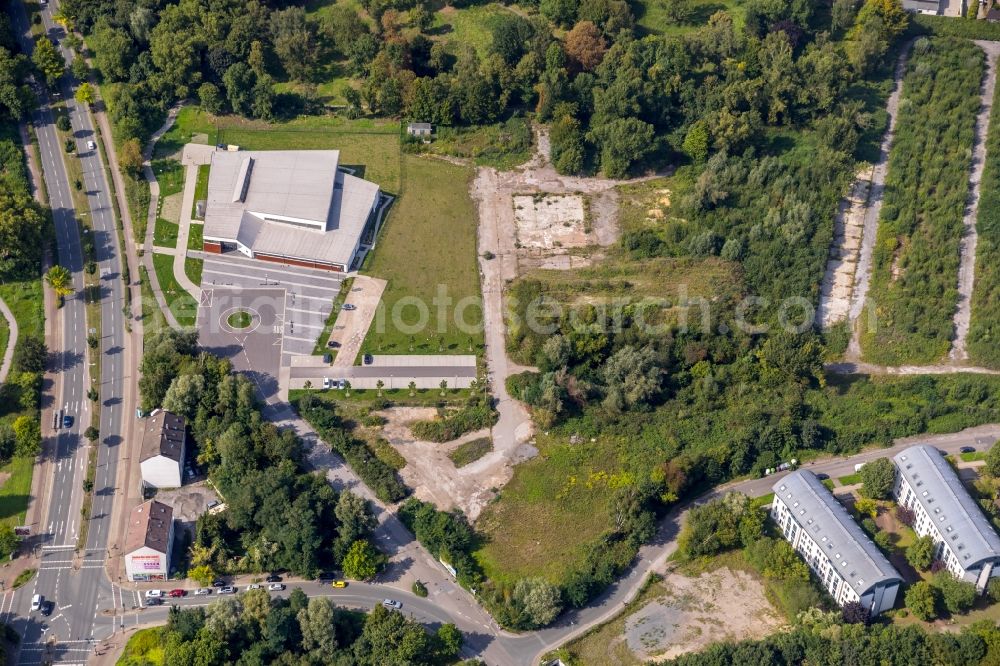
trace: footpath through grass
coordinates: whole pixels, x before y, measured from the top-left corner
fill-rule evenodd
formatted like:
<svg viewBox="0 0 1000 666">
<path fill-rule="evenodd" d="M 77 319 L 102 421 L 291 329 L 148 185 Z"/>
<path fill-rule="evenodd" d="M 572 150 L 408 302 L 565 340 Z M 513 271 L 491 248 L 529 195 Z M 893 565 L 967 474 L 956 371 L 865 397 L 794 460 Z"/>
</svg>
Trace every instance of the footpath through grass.
<svg viewBox="0 0 1000 666">
<path fill-rule="evenodd" d="M 468 191 L 472 170 L 433 159 L 405 155 L 404 160 L 406 181 L 404 194 L 394 203 L 373 253 L 365 263 L 363 272 L 388 281 L 380 306 L 361 351 L 367 353 L 406 354 L 447 353 L 460 354 L 479 353 L 482 343 L 480 289 L 476 250 L 477 215 Z M 456 323 L 456 317 L 465 323 L 462 327 Z"/>
<path fill-rule="evenodd" d="M 868 305 L 877 314 L 873 325 L 866 323 L 861 339 L 865 359 L 878 364 L 927 363 L 941 359 L 950 348 L 957 297 L 957 274 L 959 263 L 959 243 L 963 229 L 962 219 L 969 188 L 970 152 L 973 145 L 975 118 L 980 108 L 979 91 L 984 69 L 984 52 L 970 41 L 952 38 L 921 38 L 914 45 L 903 86 L 895 139 L 891 154 L 874 256 Z"/>
<path fill-rule="evenodd" d="M 173 312 L 180 326 L 193 326 L 196 320 L 197 310 L 197 304 L 192 296 L 180 286 L 173 273 L 173 256 L 164 254 L 153 254 L 153 263 L 157 278 L 168 307 Z"/>
</svg>

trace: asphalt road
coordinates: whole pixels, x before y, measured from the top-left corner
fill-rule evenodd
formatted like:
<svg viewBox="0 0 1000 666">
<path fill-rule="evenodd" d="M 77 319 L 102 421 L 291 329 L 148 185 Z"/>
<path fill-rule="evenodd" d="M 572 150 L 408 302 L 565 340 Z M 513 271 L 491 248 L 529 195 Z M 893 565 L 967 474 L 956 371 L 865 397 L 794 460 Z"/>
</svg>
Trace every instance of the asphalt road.
<svg viewBox="0 0 1000 666">
<path fill-rule="evenodd" d="M 119 249 L 108 184 L 99 151 L 86 148 L 88 140 L 96 140 L 88 110 L 73 99 L 74 83 L 68 77 L 61 82 L 60 94 L 67 101 L 78 158 L 83 172 L 82 185 L 90 209 L 76 214 L 91 216 L 99 275 L 103 275 L 101 299 L 102 334 L 100 339 L 101 377 L 99 396 L 101 415 L 94 503 L 85 550 L 74 552 L 81 528 L 82 486 L 89 447 L 81 435 L 90 423 L 92 404 L 87 397 L 87 334 L 83 297 L 83 261 L 81 244 L 64 158 L 65 150 L 54 126 L 54 117 L 45 98 L 32 118 L 38 139 L 43 171 L 55 223 L 60 263 L 72 271 L 75 294 L 67 299 L 63 312 L 63 348 L 59 363 L 62 390 L 55 403 L 75 419 L 71 428 L 60 430 L 55 449 L 55 474 L 50 486 L 47 524 L 40 543 L 41 563 L 33 584 L 20 589 L 13 599 L 14 627 L 23 636 L 19 664 L 32 664 L 47 660 L 80 661 L 80 650 L 89 649 L 90 643 L 112 629 L 110 624 L 98 627 L 99 609 L 111 603 L 111 586 L 103 572 L 122 429 L 122 411 L 124 326 L 122 321 L 123 295 Z M 26 13 L 22 3 L 12 4 L 13 22 L 24 50 L 30 54 L 31 42 Z M 30 597 L 36 592 L 55 602 L 56 610 L 49 619 L 30 614 Z M 59 8 L 53 3 L 43 8 L 43 23 L 50 38 L 57 42 L 64 34 L 50 19 Z M 68 64 L 73 55 L 60 45 Z"/>
</svg>

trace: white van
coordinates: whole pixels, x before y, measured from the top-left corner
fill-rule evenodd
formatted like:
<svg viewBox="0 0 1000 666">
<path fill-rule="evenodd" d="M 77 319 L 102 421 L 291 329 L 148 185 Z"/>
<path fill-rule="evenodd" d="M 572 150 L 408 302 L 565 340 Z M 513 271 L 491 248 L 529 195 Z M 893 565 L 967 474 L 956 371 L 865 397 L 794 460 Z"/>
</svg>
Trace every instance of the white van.
<svg viewBox="0 0 1000 666">
<path fill-rule="evenodd" d="M 32 597 L 31 604 L 31 612 L 35 612 L 40 610 L 42 605 L 44 601 L 44 597 L 40 594 L 36 594 Z"/>
</svg>

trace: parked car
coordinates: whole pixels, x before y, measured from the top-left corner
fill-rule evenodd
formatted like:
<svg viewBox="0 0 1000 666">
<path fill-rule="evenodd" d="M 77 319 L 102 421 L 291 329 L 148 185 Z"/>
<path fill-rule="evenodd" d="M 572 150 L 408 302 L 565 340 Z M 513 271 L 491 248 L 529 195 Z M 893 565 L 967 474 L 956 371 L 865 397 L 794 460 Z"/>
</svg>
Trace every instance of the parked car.
<svg viewBox="0 0 1000 666">
<path fill-rule="evenodd" d="M 36 594 L 32 597 L 31 604 L 30 612 L 35 612 L 40 610 L 44 602 L 44 598 L 41 594 Z"/>
<path fill-rule="evenodd" d="M 253 583 L 248 585 L 247 584 L 246 590 L 248 591 L 261 589 L 261 584 L 257 583 Z"/>
<path fill-rule="evenodd" d="M 169 597 L 174 598 L 182 598 L 187 595 L 187 591 L 183 589 L 178 588 L 172 590 L 168 593 Z"/>
<path fill-rule="evenodd" d="M 282 577 L 275 573 L 271 573 L 265 580 L 269 583 L 282 582 Z"/>
<path fill-rule="evenodd" d="M 373 362 L 373 356 L 370 354 L 365 354 L 363 357 L 363 361 L 364 365 L 371 365 Z"/>
<path fill-rule="evenodd" d="M 42 605 L 40 611 L 42 615 L 47 617 L 51 615 L 54 609 L 54 602 L 50 600 L 46 600 Z"/>
<path fill-rule="evenodd" d="M 817 473 L 816 476 L 817 479 L 823 481 L 823 480 L 827 480 L 830 478 L 828 474 L 822 473 Z"/>
<path fill-rule="evenodd" d="M 340 347 L 340 343 L 336 341 L 332 340 L 329 340 L 327 344 L 328 349 L 329 348 L 338 348 Z"/>
<path fill-rule="evenodd" d="M 333 359 L 332 355 L 327 353 L 323 355 L 323 362 L 326 364 L 331 364 Z"/>
<path fill-rule="evenodd" d="M 324 378 L 323 381 L 323 389 L 329 389 L 333 387 L 333 382 L 335 381 L 330 378 Z"/>
<path fill-rule="evenodd" d="M 152 598 L 146 599 L 146 606 L 158 606 L 163 604 L 163 598 Z"/>
<path fill-rule="evenodd" d="M 145 591 L 145 598 L 149 599 L 152 598 L 159 598 L 163 596 L 163 591 L 158 589 L 154 589 Z"/>
<path fill-rule="evenodd" d="M 212 591 L 211 588 L 199 588 L 194 591 L 194 595 L 199 596 L 206 595 L 210 595 Z"/>
<path fill-rule="evenodd" d="M 232 586 L 224 586 L 219 589 L 218 594 L 235 594 L 238 590 Z"/>
<path fill-rule="evenodd" d="M 969 446 L 964 446 L 960 448 L 960 453 L 972 453 L 976 451 L 975 447 Z"/>
<path fill-rule="evenodd" d="M 398 610 L 402 608 L 402 603 L 396 600 L 386 598 L 382 601 L 382 605 L 390 609 Z"/>
<path fill-rule="evenodd" d="M 226 586 L 226 581 L 222 579 L 216 579 L 212 582 L 213 587 L 221 587 Z"/>
<path fill-rule="evenodd" d="M 343 588 L 347 587 L 347 582 L 343 580 L 334 580 L 331 584 L 332 587 L 337 588 Z"/>
<path fill-rule="evenodd" d="M 268 591 L 283 591 L 285 588 L 285 584 L 278 582 L 268 584 Z"/>
<path fill-rule="evenodd" d="M 96 144 L 93 140 L 89 140 L 88 142 L 87 140 L 87 148 L 91 150 L 95 150 L 96 148 Z"/>
<path fill-rule="evenodd" d="M 62 421 L 62 427 L 67 428 L 72 427 L 74 420 L 71 415 L 64 415 Z"/>
<path fill-rule="evenodd" d="M 343 305 L 342 303 L 342 310 L 347 311 L 352 311 L 356 310 L 356 306 L 352 304 L 348 303 L 344 303 Z"/>
</svg>

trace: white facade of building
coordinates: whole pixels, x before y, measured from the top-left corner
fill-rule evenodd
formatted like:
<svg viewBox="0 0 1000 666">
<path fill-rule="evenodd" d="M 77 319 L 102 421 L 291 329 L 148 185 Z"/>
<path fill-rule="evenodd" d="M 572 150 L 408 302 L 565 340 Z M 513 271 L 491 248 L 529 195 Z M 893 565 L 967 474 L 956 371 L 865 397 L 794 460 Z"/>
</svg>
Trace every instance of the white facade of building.
<svg viewBox="0 0 1000 666">
<path fill-rule="evenodd" d="M 148 486 L 156 488 L 179 488 L 182 484 L 182 471 L 180 462 L 163 455 L 159 455 L 140 462 L 142 480 Z"/>
<path fill-rule="evenodd" d="M 170 557 L 173 540 L 173 511 L 171 507 L 155 500 L 150 500 L 135 507 L 130 513 L 124 546 L 126 576 L 129 581 L 138 582 L 163 581 L 168 579 L 170 568 Z"/>
<path fill-rule="evenodd" d="M 918 445 L 897 454 L 894 459 L 897 469 L 894 494 L 897 503 L 914 511 L 914 529 L 919 536 L 931 536 L 935 544 L 934 556 L 945 564 L 947 570 L 959 579 L 975 583 L 980 591 L 984 590 L 990 577 L 1000 575 L 1000 538 L 980 508 L 966 490 L 958 476 L 938 450 L 930 446 Z"/>
<path fill-rule="evenodd" d="M 142 422 L 142 440 L 139 457 L 142 482 L 144 486 L 155 488 L 180 488 L 183 483 L 183 469 L 185 456 L 186 426 L 184 418 L 163 410 L 156 410 Z"/>
<path fill-rule="evenodd" d="M 874 616 L 893 607 L 902 581 L 899 575 L 877 547 L 853 520 L 846 510 L 810 471 L 797 471 L 777 482 L 774 487 L 775 495 L 770 513 L 795 551 L 800 554 L 839 606 L 858 601 Z"/>
</svg>

